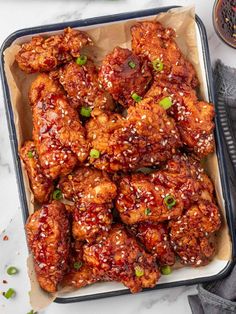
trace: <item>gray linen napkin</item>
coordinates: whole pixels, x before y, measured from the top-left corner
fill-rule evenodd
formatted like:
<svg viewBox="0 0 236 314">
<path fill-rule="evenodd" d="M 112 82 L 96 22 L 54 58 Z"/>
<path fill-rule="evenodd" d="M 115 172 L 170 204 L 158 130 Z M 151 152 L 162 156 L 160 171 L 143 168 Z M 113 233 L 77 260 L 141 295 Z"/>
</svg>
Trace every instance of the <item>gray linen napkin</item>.
<svg viewBox="0 0 236 314">
<path fill-rule="evenodd" d="M 229 178 L 231 196 L 231 200 L 235 211 L 236 199 L 236 157 L 235 153 L 236 149 L 236 70 L 226 66 L 220 61 L 218 60 L 215 66 L 214 76 L 216 95 L 216 105 L 218 110 L 218 114 L 221 122 L 221 129 L 224 140 L 224 148 L 227 153 L 226 160 L 227 158 L 227 174 Z M 198 295 L 188 296 L 189 303 L 193 314 L 236 314 L 236 264 L 230 274 L 225 278 L 221 280 L 199 285 L 198 288 Z M 235 228 L 236 230 L 236 222 L 234 216 Z"/>
</svg>

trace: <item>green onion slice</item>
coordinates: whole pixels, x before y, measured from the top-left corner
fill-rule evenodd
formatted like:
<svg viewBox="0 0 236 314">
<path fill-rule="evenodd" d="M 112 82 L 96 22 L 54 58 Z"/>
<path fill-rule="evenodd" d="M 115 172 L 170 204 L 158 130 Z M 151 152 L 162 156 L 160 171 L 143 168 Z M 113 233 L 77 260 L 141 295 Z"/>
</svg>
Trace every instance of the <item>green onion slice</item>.
<svg viewBox="0 0 236 314">
<path fill-rule="evenodd" d="M 10 275 L 16 275 L 14 274 L 18 273 L 18 269 L 15 267 L 12 266 L 7 269 L 7 274 Z"/>
<path fill-rule="evenodd" d="M 32 151 L 28 151 L 27 155 L 29 159 L 30 158 L 33 158 L 33 152 Z"/>
<path fill-rule="evenodd" d="M 14 289 L 10 288 L 9 287 L 8 291 L 3 294 L 6 299 L 10 299 L 10 298 L 14 297 L 14 296 L 16 293 Z"/>
<path fill-rule="evenodd" d="M 76 63 L 79 65 L 85 65 L 87 61 L 87 56 L 83 55 L 82 55 L 76 59 Z"/>
<path fill-rule="evenodd" d="M 131 69 L 133 69 L 137 66 L 136 65 L 133 61 L 129 61 L 128 64 Z"/>
<path fill-rule="evenodd" d="M 80 111 L 80 114 L 85 117 L 90 117 L 91 115 L 91 113 L 92 109 L 88 107 L 82 107 Z"/>
<path fill-rule="evenodd" d="M 170 195 L 168 195 L 164 198 L 164 202 L 168 209 L 171 209 L 174 205 L 175 207 L 176 202 L 176 198 L 175 200 L 174 196 Z"/>
<path fill-rule="evenodd" d="M 161 267 L 161 272 L 163 275 L 167 275 L 171 274 L 172 270 L 170 266 L 166 265 Z"/>
<path fill-rule="evenodd" d="M 93 158 L 99 158 L 100 156 L 100 152 L 96 149 L 91 149 L 90 152 L 90 157 Z"/>
<path fill-rule="evenodd" d="M 133 100 L 137 101 L 135 102 L 140 102 L 142 99 L 143 98 L 136 93 L 134 93 L 130 96 L 134 99 Z"/>
<path fill-rule="evenodd" d="M 144 275 L 144 271 L 142 267 L 138 266 L 135 266 L 135 275 L 138 277 L 140 277 Z"/>
<path fill-rule="evenodd" d="M 60 189 L 56 189 L 53 193 L 53 199 L 56 200 L 60 200 L 62 197 L 62 193 Z"/>
<path fill-rule="evenodd" d="M 166 97 L 164 98 L 161 100 L 160 100 L 159 104 L 162 108 L 166 110 L 170 108 L 173 104 L 171 99 L 170 97 Z"/>
<path fill-rule="evenodd" d="M 74 269 L 78 270 L 82 267 L 83 263 L 81 262 L 75 262 L 73 266 L 74 266 Z"/>
<path fill-rule="evenodd" d="M 146 208 L 145 211 L 145 215 L 149 216 L 150 214 L 151 216 L 151 212 L 150 208 Z"/>
<path fill-rule="evenodd" d="M 36 314 L 38 313 L 33 310 L 31 310 L 31 311 L 26 314 Z"/>
<path fill-rule="evenodd" d="M 157 60 L 152 61 L 152 64 L 155 71 L 160 72 L 162 71 L 164 66 L 163 62 L 159 59 L 155 59 Z"/>
</svg>

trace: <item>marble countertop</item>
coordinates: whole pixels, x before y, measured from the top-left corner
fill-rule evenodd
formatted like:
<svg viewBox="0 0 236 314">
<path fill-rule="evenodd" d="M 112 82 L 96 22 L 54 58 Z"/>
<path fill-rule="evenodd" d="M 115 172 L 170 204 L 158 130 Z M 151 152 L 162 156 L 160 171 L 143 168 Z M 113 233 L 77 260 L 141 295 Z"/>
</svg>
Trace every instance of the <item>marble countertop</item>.
<svg viewBox="0 0 236 314">
<path fill-rule="evenodd" d="M 231 66 L 236 66 L 235 51 L 220 41 L 214 31 L 211 17 L 214 0 L 183 0 L 179 1 L 169 0 L 89 0 L 85 1 L 77 0 L 33 0 L 10 0 L 6 1 L 0 0 L 0 44 L 12 32 L 19 29 L 34 26 L 97 16 L 171 5 L 188 5 L 195 4 L 197 13 L 203 21 L 207 30 L 212 64 L 218 57 Z M 0 193 L 1 204 L 0 235 L 0 291 L 5 291 L 8 286 L 16 289 L 18 294 L 11 300 L 5 300 L 0 294 L 0 314 L 25 314 L 31 309 L 28 298 L 29 284 L 26 269 L 26 263 L 27 251 L 15 176 L 4 109 L 2 90 L 0 89 Z M 124 296 L 79 303 L 63 305 L 53 303 L 45 310 L 39 313 L 49 314 L 86 313 L 107 314 L 111 312 L 115 314 L 125 313 L 130 314 L 158 313 L 173 314 L 191 313 L 187 299 L 187 295 L 196 293 L 196 286 L 182 287 Z M 6 275 L 6 265 L 15 265 L 20 269 L 20 273 L 13 278 Z M 9 237 L 8 241 L 3 241 L 4 234 Z M 3 280 L 7 280 L 9 284 L 3 284 Z"/>
</svg>

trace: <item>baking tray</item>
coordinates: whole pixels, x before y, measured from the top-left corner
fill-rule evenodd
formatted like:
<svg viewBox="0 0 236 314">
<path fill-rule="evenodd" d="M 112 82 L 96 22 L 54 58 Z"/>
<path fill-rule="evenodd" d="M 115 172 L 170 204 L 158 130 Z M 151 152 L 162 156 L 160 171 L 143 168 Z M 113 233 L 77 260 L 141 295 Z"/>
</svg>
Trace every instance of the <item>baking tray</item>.
<svg viewBox="0 0 236 314">
<path fill-rule="evenodd" d="M 27 38 L 35 34 L 62 31 L 65 27 L 80 28 L 86 30 L 86 27 L 97 25 L 153 16 L 178 6 L 169 6 L 167 7 L 158 8 L 135 12 L 92 18 L 70 22 L 60 23 L 30 28 L 17 31 L 12 34 L 6 39 L 1 48 L 0 62 L 0 66 L 5 103 L 6 114 L 13 157 L 23 218 L 25 223 L 28 216 L 28 211 L 25 188 L 23 181 L 23 177 L 21 163 L 18 154 L 18 141 L 17 139 L 9 88 L 4 70 L 4 50 L 10 46 L 16 40 L 23 42 Z M 215 122 L 216 126 L 215 132 L 216 146 L 216 154 L 217 156 L 223 196 L 228 227 L 232 242 L 232 259 L 214 264 L 214 260 L 208 265 L 201 268 L 183 268 L 173 272 L 172 276 L 163 276 L 155 288 L 151 289 L 144 289 L 144 291 L 150 290 L 189 285 L 220 279 L 226 276 L 232 268 L 235 258 L 236 238 L 233 223 L 233 207 L 229 187 L 229 183 L 226 171 L 227 167 L 223 138 L 220 129 L 220 122 L 216 114 Z M 117 283 L 98 283 L 91 286 L 86 287 L 65 295 L 59 295 L 54 301 L 58 303 L 68 303 L 126 294 L 130 293 L 128 289 Z M 200 62 L 203 72 L 204 81 L 205 99 L 214 103 L 213 83 L 210 58 L 205 27 L 200 18 L 196 15 L 196 22 L 197 38 L 199 49 Z"/>
</svg>

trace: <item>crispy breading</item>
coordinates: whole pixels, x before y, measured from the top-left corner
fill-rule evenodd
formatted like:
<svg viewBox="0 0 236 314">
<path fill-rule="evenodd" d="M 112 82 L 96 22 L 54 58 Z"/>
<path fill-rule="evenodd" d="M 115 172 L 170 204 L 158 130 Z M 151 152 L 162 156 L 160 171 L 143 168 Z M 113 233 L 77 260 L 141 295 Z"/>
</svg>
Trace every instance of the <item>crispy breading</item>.
<svg viewBox="0 0 236 314">
<path fill-rule="evenodd" d="M 85 167 L 78 169 L 67 176 L 60 179 L 59 186 L 65 198 L 76 203 L 70 208 L 72 211 L 73 221 L 72 230 L 74 238 L 78 240 L 84 240 L 91 241 L 101 232 L 109 229 L 112 222 L 112 216 L 111 211 L 112 205 L 112 201 L 116 196 L 116 186 L 110 179 L 106 173 L 96 169 Z"/>
<path fill-rule="evenodd" d="M 30 183 L 31 188 L 34 195 L 35 200 L 40 203 L 44 203 L 50 200 L 50 196 L 54 188 L 53 181 L 48 178 L 45 175 L 41 166 L 39 162 L 38 155 L 33 141 L 26 141 L 20 150 L 20 156 L 22 160 L 24 163 L 28 176 Z"/>
<path fill-rule="evenodd" d="M 132 49 L 135 54 L 139 56 L 146 57 L 149 61 L 153 62 L 157 61 L 163 63 L 163 70 L 157 66 L 157 70 L 153 69 L 153 73 L 157 81 L 165 79 L 173 83 L 184 83 L 194 88 L 198 86 L 198 80 L 193 66 L 183 55 L 174 39 L 176 36 L 175 31 L 171 28 L 164 28 L 163 25 L 155 21 L 145 21 L 137 23 L 131 27 L 132 43 Z"/>
<path fill-rule="evenodd" d="M 171 157 L 181 145 L 178 131 L 172 118 L 167 117 L 165 110 L 161 106 L 157 106 L 152 98 L 147 98 L 133 106 L 129 107 L 126 118 L 119 117 L 118 115 L 106 114 L 102 114 L 97 111 L 92 114 L 92 119 L 86 124 L 87 136 L 91 144 L 92 148 L 98 150 L 100 154 L 99 158 L 94 158 L 90 157 L 90 162 L 97 168 L 112 172 L 120 170 L 124 171 L 137 169 L 141 167 L 148 166 L 158 165 Z"/>
<path fill-rule="evenodd" d="M 85 46 L 93 43 L 86 33 L 76 30 L 70 28 L 66 28 L 63 34 L 54 35 L 47 38 L 40 35 L 32 37 L 32 39 L 28 42 L 23 44 L 20 49 L 16 56 L 16 60 L 20 68 L 27 73 L 50 71 L 56 68 L 56 67 L 69 61 L 74 57 L 78 57 L 80 54 L 80 49 Z"/>
<path fill-rule="evenodd" d="M 39 157 L 40 163 L 45 173 L 49 178 L 54 179 L 61 175 L 65 175 L 72 171 L 74 167 L 78 162 L 82 163 L 87 158 L 88 152 L 88 144 L 85 138 L 85 131 L 79 120 L 78 113 L 69 104 L 65 96 L 60 93 L 52 93 L 51 91 L 54 84 L 56 90 L 56 82 L 53 84 L 51 79 L 45 74 L 40 74 L 33 83 L 29 94 L 35 96 L 31 99 L 35 101 L 32 106 L 33 116 L 33 137 Z"/>
<path fill-rule="evenodd" d="M 147 221 L 159 222 L 178 218 L 182 214 L 183 208 L 183 203 L 179 191 L 175 189 L 170 189 L 161 184 L 153 183 L 150 175 L 141 174 L 137 174 L 127 175 L 121 179 L 118 189 L 118 195 L 116 201 L 116 207 L 123 222 L 130 225 L 140 222 Z M 170 209 L 164 199 L 169 196 L 174 197 L 176 204 Z"/>
<path fill-rule="evenodd" d="M 180 258 L 183 264 L 188 264 L 194 266 L 202 266 L 208 264 L 213 257 L 215 252 L 214 240 L 211 236 L 220 228 L 221 222 L 219 211 L 217 207 L 213 203 L 205 201 L 207 202 L 201 202 L 190 207 L 184 215 L 175 221 L 171 221 L 170 224 L 171 231 L 170 232 L 171 243 L 175 251 Z"/>
<path fill-rule="evenodd" d="M 129 49 L 125 49 L 120 47 L 115 47 L 113 51 L 106 56 L 103 61 L 99 73 L 99 79 L 105 89 L 112 95 L 115 100 L 125 107 L 135 104 L 135 100 L 132 98 L 132 94 L 135 93 L 140 96 L 143 96 L 149 85 L 152 79 L 151 72 L 146 61 L 134 54 Z"/>
<path fill-rule="evenodd" d="M 173 156 L 160 170 L 152 172 L 150 175 L 150 180 L 155 184 L 161 185 L 168 189 L 174 189 L 178 190 L 184 203 L 184 208 L 189 208 L 193 203 L 201 201 L 207 201 L 214 202 L 214 189 L 213 184 L 208 176 L 205 172 L 203 168 L 197 160 L 190 156 L 183 154 L 182 155 L 178 154 Z"/>
<path fill-rule="evenodd" d="M 76 201 L 98 204 L 111 203 L 116 196 L 116 186 L 109 177 L 106 172 L 98 170 L 93 168 L 87 167 L 80 167 L 73 172 L 66 176 L 60 178 L 59 187 L 62 191 L 65 198 L 72 201 Z"/>
<path fill-rule="evenodd" d="M 63 67 L 59 69 L 58 76 L 60 82 L 66 91 L 69 98 L 71 104 L 76 108 L 84 106 L 92 109 L 95 108 L 99 108 L 105 110 L 113 110 L 114 106 L 113 102 L 112 97 L 99 86 L 97 69 L 95 65 L 92 61 L 88 59 L 85 65 L 80 65 L 73 61 L 67 64 Z"/>
<path fill-rule="evenodd" d="M 167 112 L 175 121 L 181 137 L 181 139 L 187 150 L 196 154 L 200 159 L 214 151 L 214 135 L 213 133 L 215 125 L 213 120 L 215 113 L 213 104 L 202 101 L 198 101 L 195 91 L 184 84 L 171 84 L 166 81 L 159 81 L 154 83 L 146 95 L 146 97 L 153 97 L 157 104 L 162 98 L 170 97 L 173 104 Z"/>
<path fill-rule="evenodd" d="M 96 242 L 92 244 L 88 244 L 84 246 L 84 253 L 83 257 L 86 263 L 91 266 L 95 275 L 106 280 L 112 280 L 121 282 L 130 289 L 132 293 L 138 292 L 144 288 L 151 288 L 155 286 L 160 276 L 157 266 L 153 257 L 144 251 L 134 238 L 129 235 L 123 226 L 119 225 L 115 225 L 108 233 L 105 233 L 96 239 Z"/>
<path fill-rule="evenodd" d="M 175 262 L 175 255 L 171 246 L 167 226 L 163 223 L 158 223 L 145 222 L 135 225 L 131 226 L 131 230 L 134 234 L 141 242 L 145 247 L 147 251 L 155 257 L 159 265 L 173 265 Z"/>
<path fill-rule="evenodd" d="M 34 265 L 38 281 L 41 287 L 48 292 L 55 292 L 59 283 L 62 279 L 68 268 L 68 264 L 70 241 L 70 235 L 69 222 L 64 205 L 57 201 L 52 201 L 52 203 L 45 205 L 30 216 L 25 226 L 26 230 L 29 247 L 33 255 L 34 261 Z"/>
</svg>

